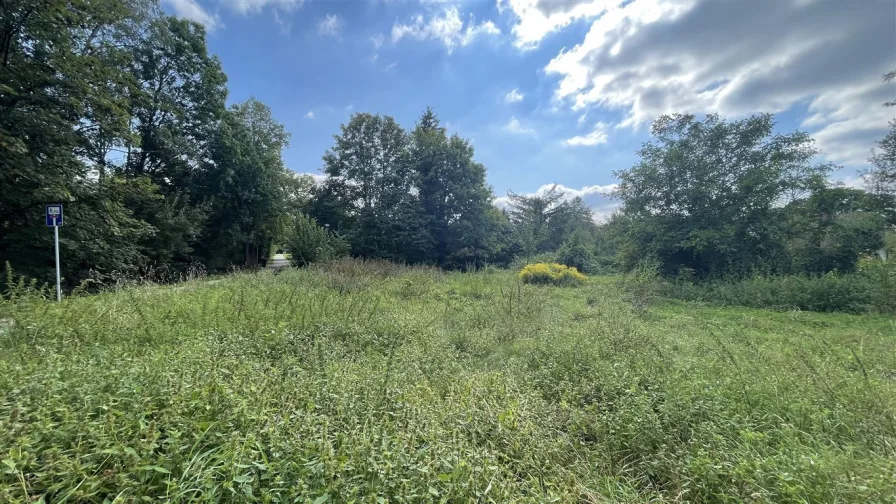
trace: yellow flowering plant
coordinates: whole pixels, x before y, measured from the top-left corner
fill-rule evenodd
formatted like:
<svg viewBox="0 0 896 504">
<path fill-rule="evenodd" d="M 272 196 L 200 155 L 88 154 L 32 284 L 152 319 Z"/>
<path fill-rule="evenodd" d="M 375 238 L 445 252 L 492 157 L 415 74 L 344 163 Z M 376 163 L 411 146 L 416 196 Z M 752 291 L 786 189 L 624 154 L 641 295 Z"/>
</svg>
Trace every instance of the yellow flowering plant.
<svg viewBox="0 0 896 504">
<path fill-rule="evenodd" d="M 553 263 L 538 263 L 526 265 L 519 273 L 519 278 L 523 283 L 532 284 L 545 284 L 561 286 L 575 286 L 583 284 L 587 278 L 584 274 L 580 273 L 575 267 L 569 267 L 561 264 Z"/>
</svg>

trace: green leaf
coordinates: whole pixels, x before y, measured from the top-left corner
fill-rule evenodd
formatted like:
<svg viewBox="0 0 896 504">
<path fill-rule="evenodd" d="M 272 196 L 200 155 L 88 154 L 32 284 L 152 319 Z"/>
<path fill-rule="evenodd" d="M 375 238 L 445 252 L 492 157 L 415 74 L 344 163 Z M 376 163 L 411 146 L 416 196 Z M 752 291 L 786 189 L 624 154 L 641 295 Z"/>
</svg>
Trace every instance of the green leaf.
<svg viewBox="0 0 896 504">
<path fill-rule="evenodd" d="M 322 504 L 329 501 L 330 496 L 329 494 L 325 494 L 313 500 L 313 504 Z"/>
<path fill-rule="evenodd" d="M 253 480 L 253 476 L 250 474 L 245 474 L 243 475 L 237 476 L 233 478 L 234 482 L 242 484 L 247 483 Z"/>
<path fill-rule="evenodd" d="M 164 468 L 164 467 L 153 465 L 149 465 L 151 466 L 144 466 L 140 468 L 141 470 L 148 471 L 153 471 L 165 474 L 170 474 L 169 470 Z"/>
</svg>

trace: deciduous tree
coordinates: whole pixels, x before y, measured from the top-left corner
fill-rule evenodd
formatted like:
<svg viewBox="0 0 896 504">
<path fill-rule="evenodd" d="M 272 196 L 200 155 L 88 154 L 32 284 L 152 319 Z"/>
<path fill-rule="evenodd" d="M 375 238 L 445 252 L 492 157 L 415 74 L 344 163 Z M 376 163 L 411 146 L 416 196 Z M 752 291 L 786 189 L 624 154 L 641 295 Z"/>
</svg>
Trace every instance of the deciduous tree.
<svg viewBox="0 0 896 504">
<path fill-rule="evenodd" d="M 690 268 L 699 276 L 742 275 L 769 267 L 780 254 L 784 243 L 779 239 L 780 207 L 806 194 L 813 188 L 822 186 L 831 166 L 812 164 L 816 151 L 811 138 L 806 133 L 778 134 L 773 133 L 774 121 L 772 115 L 758 115 L 735 121 L 726 121 L 712 114 L 701 121 L 691 115 L 661 116 L 652 126 L 653 140 L 644 144 L 639 153 L 641 160 L 635 167 L 615 173 L 621 181 L 617 195 L 623 200 L 622 212 L 627 216 L 627 235 L 632 244 L 623 262 L 631 267 L 646 255 L 659 260 L 665 274 L 675 274 L 680 267 Z"/>
</svg>

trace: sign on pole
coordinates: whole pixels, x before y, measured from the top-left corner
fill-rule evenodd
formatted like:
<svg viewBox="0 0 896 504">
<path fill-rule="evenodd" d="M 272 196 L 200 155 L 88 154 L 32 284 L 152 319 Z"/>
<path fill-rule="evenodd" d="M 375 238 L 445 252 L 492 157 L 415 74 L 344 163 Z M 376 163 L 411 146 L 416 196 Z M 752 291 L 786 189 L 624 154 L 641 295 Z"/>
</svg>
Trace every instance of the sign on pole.
<svg viewBox="0 0 896 504">
<path fill-rule="evenodd" d="M 63 225 L 63 206 L 59 204 L 51 204 L 46 206 L 46 225 L 49 227 L 57 227 Z"/>
<path fill-rule="evenodd" d="M 57 302 L 61 302 L 61 292 L 59 246 L 59 241 L 58 228 L 63 225 L 63 206 L 60 204 L 50 204 L 46 206 L 46 226 L 54 228 L 55 255 L 56 269 L 56 284 Z"/>
</svg>

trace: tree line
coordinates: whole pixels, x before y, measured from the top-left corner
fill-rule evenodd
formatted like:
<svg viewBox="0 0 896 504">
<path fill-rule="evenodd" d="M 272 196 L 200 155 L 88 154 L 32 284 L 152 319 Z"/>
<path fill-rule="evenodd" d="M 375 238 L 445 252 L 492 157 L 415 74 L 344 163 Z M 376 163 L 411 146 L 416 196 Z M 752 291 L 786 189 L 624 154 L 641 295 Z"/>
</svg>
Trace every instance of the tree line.
<svg viewBox="0 0 896 504">
<path fill-rule="evenodd" d="M 354 255 L 411 263 L 425 263 L 453 269 L 490 264 L 506 265 L 518 255 L 532 256 L 538 253 L 555 250 L 576 232 L 591 232 L 596 229 L 591 212 L 579 197 L 565 202 L 557 190 L 542 196 L 510 195 L 511 208 L 502 210 L 493 205 L 495 195 L 486 182 L 486 167 L 474 160 L 474 150 L 470 143 L 456 134 L 449 136 L 432 109 L 427 108 L 410 131 L 403 129 L 392 117 L 361 113 L 354 114 L 334 138 L 334 145 L 323 156 L 325 181 L 312 189 L 307 211 L 316 222 L 344 239 Z"/>
<path fill-rule="evenodd" d="M 614 173 L 621 182 L 614 195 L 622 204 L 608 222 L 597 224 L 582 198 L 567 199 L 557 188 L 535 195 L 508 194 L 509 207 L 500 210 L 490 203 L 495 198 L 485 181 L 485 168 L 474 160 L 470 143 L 456 135 L 449 137 L 431 109 L 424 112 L 411 131 L 405 131 L 389 116 L 354 114 L 324 157 L 326 181 L 313 189 L 307 211 L 319 225 L 343 238 L 354 255 L 457 268 L 490 264 L 501 266 L 537 261 L 558 262 L 591 273 L 634 270 L 648 262 L 664 276 L 695 280 L 854 271 L 862 257 L 893 254 L 896 206 L 896 120 L 871 156 L 865 190 L 830 183 L 830 176 L 837 166 L 819 162 L 813 139 L 805 132 L 775 133 L 774 116 L 764 113 L 731 122 L 713 114 L 701 119 L 689 114 L 662 115 L 652 126 L 652 138 L 638 152 L 640 160 L 634 167 Z"/>
<path fill-rule="evenodd" d="M 896 221 L 896 122 L 871 159 L 867 190 L 831 186 L 826 179 L 835 166 L 817 163 L 812 139 L 806 133 L 774 134 L 774 117 L 764 114 L 730 122 L 716 116 L 671 115 L 657 119 L 634 167 L 618 172 L 620 208 L 608 222 L 597 224 L 585 202 L 555 189 L 538 195 L 508 194 L 509 207 L 500 210 L 470 141 L 447 133 L 433 110 L 427 108 L 409 130 L 389 116 L 356 112 L 339 129 L 323 158 L 324 182 L 287 170 L 281 157 L 291 138 L 266 105 L 254 99 L 227 107 L 227 78 L 217 57 L 208 53 L 203 26 L 165 14 L 155 0 L 5 0 L 0 7 L 0 260 L 27 277 L 49 281 L 53 271 L 52 238 L 41 222 L 45 203 L 64 203 L 67 219 L 61 238 L 64 282 L 70 287 L 86 282 L 106 283 L 120 277 L 174 278 L 193 267 L 212 270 L 259 265 L 278 246 L 291 250 L 297 265 L 342 254 L 455 269 L 551 260 L 592 272 L 628 270 L 652 260 L 664 275 L 704 278 L 765 274 L 820 273 L 855 269 L 859 257 L 885 249 Z"/>
<path fill-rule="evenodd" d="M 700 278 L 741 278 L 753 275 L 811 274 L 854 271 L 861 256 L 874 256 L 893 249 L 893 230 L 896 225 L 896 191 L 893 185 L 896 121 L 890 123 L 890 131 L 870 160 L 872 168 L 865 173 L 867 190 L 830 184 L 829 175 L 838 167 L 814 161 L 819 153 L 807 133 L 774 134 L 774 117 L 764 114 L 729 122 L 711 114 L 701 121 L 691 115 L 662 116 L 652 125 L 653 140 L 642 146 L 638 165 L 616 173 L 621 182 L 617 195 L 624 203 L 609 225 L 617 236 L 616 263 L 623 269 L 632 269 L 645 258 L 656 262 L 662 275 Z"/>
<path fill-rule="evenodd" d="M 165 14 L 155 0 L 10 0 L 0 4 L 0 186 L 0 259 L 18 274 L 48 282 L 53 277 L 52 236 L 41 224 L 45 203 L 63 203 L 67 220 L 61 236 L 63 278 L 69 289 L 86 281 L 101 284 L 132 276 L 166 281 L 194 268 L 213 270 L 262 264 L 274 246 L 320 251 L 455 268 L 510 260 L 523 248 L 531 252 L 553 249 L 564 239 L 556 233 L 517 248 L 511 215 L 492 206 L 494 194 L 485 181 L 485 167 L 474 160 L 471 144 L 457 135 L 449 136 L 431 109 L 424 112 L 414 130 L 406 131 L 392 117 L 358 113 L 344 125 L 324 157 L 325 184 L 313 188 L 313 178 L 287 170 L 281 157 L 291 138 L 266 105 L 254 99 L 227 107 L 227 78 L 217 57 L 208 53 L 204 28 L 196 23 Z M 594 227 L 587 209 L 580 200 L 551 210 L 552 225 L 567 213 L 583 226 Z"/>
<path fill-rule="evenodd" d="M 285 168 L 280 154 L 290 136 L 272 117 L 268 107 L 254 99 L 227 107 L 227 78 L 217 57 L 208 53 L 204 28 L 199 24 L 165 14 L 156 1 L 86 0 L 10 0 L 0 3 L 0 211 L 0 261 L 9 263 L 21 275 L 46 280 L 52 271 L 52 237 L 40 223 L 45 203 L 63 203 L 67 220 L 60 239 L 64 254 L 63 275 L 69 288 L 85 280 L 105 282 L 117 276 L 149 275 L 165 278 L 192 267 L 222 268 L 235 264 L 256 264 L 282 226 L 282 210 L 299 204 L 307 194 L 312 180 L 294 176 Z"/>
</svg>

